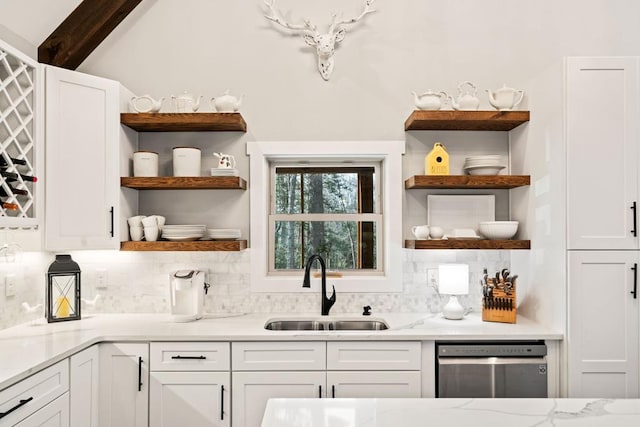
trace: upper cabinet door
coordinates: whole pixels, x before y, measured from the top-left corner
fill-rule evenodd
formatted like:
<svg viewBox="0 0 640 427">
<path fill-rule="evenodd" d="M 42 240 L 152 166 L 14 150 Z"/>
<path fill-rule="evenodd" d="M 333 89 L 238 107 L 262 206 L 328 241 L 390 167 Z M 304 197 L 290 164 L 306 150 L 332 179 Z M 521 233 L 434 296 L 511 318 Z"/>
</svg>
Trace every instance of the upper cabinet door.
<svg viewBox="0 0 640 427">
<path fill-rule="evenodd" d="M 568 249 L 638 249 L 638 243 L 637 214 L 634 204 L 640 209 L 640 200 L 638 192 L 638 150 L 639 136 L 638 129 L 640 92 L 638 82 L 638 58 L 623 57 L 603 58 L 568 58 L 566 64 L 566 101 Z"/>
<path fill-rule="evenodd" d="M 46 141 L 46 211 L 45 220 L 46 250 L 98 249 L 118 249 L 119 241 L 117 224 L 119 176 L 118 167 L 119 109 L 119 86 L 118 82 L 54 67 L 46 66 L 46 123 L 45 127 Z"/>
</svg>

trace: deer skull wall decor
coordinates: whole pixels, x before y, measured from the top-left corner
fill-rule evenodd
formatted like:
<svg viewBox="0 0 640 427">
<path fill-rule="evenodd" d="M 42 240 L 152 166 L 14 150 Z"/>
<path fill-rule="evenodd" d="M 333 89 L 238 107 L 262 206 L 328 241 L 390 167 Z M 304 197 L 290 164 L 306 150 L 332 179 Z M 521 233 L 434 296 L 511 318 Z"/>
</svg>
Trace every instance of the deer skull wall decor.
<svg viewBox="0 0 640 427">
<path fill-rule="evenodd" d="M 303 38 L 308 45 L 316 47 L 316 51 L 318 63 L 318 68 L 324 80 L 328 81 L 332 73 L 334 66 L 334 55 L 336 44 L 342 41 L 346 35 L 346 30 L 342 25 L 356 23 L 366 15 L 376 11 L 371 7 L 375 0 L 365 0 L 365 5 L 360 15 L 352 18 L 339 20 L 337 14 L 332 14 L 332 22 L 327 33 L 321 34 L 317 29 L 316 25 L 312 24 L 310 20 L 306 19 L 301 23 L 293 24 L 284 20 L 278 11 L 275 6 L 275 0 L 263 0 L 269 9 L 271 15 L 264 15 L 267 19 L 276 23 L 288 29 L 296 31 L 304 31 Z"/>
</svg>

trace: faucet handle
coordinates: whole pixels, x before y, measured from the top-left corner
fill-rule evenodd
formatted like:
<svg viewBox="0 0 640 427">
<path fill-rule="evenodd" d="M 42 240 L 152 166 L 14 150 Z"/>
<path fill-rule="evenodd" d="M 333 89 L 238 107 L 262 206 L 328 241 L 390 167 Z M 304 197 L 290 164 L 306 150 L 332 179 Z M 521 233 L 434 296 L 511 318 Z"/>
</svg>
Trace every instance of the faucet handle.
<svg viewBox="0 0 640 427">
<path fill-rule="evenodd" d="M 335 287 L 333 284 L 332 287 L 333 291 L 331 297 L 329 299 L 330 303 L 331 302 L 330 306 L 332 306 L 336 301 L 336 296 Z"/>
<path fill-rule="evenodd" d="M 363 309 L 364 310 L 362 314 L 365 316 L 370 316 L 371 314 L 371 306 L 367 305 L 368 306 L 364 306 Z"/>
</svg>

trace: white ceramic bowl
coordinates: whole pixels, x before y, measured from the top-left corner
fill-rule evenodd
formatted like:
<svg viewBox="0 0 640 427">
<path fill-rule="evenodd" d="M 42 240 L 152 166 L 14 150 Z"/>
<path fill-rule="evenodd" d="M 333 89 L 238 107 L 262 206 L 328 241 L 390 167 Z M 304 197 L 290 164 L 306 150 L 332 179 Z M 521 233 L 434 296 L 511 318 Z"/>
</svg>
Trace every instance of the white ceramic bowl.
<svg viewBox="0 0 640 427">
<path fill-rule="evenodd" d="M 519 223 L 516 221 L 485 221 L 479 223 L 479 231 L 481 235 L 488 239 L 496 240 L 497 239 L 511 239 L 517 232 Z"/>
<path fill-rule="evenodd" d="M 467 166 L 464 171 L 471 175 L 497 175 L 501 170 L 505 168 L 505 166 Z"/>
</svg>

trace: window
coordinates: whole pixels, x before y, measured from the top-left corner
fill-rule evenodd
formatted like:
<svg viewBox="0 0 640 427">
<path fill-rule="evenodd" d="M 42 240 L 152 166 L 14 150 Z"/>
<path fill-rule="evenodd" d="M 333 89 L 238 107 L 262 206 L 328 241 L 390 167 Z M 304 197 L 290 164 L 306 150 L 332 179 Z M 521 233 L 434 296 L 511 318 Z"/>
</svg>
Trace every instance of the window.
<svg viewBox="0 0 640 427">
<path fill-rule="evenodd" d="M 404 141 L 250 142 L 246 143 L 250 161 L 251 232 L 250 237 L 251 265 L 251 287 L 253 292 L 310 292 L 301 287 L 304 263 L 310 254 L 319 253 L 327 262 L 328 270 L 338 270 L 342 277 L 330 277 L 329 282 L 340 292 L 396 292 L 402 290 L 402 184 L 401 163 L 404 146 Z M 317 280 L 312 282 L 312 288 L 320 288 Z"/>
<path fill-rule="evenodd" d="M 271 166 L 271 203 L 269 219 L 269 274 L 294 271 L 299 274 L 309 256 L 316 253 L 324 257 L 328 270 L 337 270 L 346 275 L 354 271 L 379 272 L 378 262 L 381 258 L 378 231 L 382 229 L 382 216 L 380 212 L 378 188 L 375 180 L 380 174 L 380 164 L 362 164 L 346 166 L 339 164 L 331 164 L 310 166 L 301 164 L 283 164 L 273 162 Z"/>
</svg>

